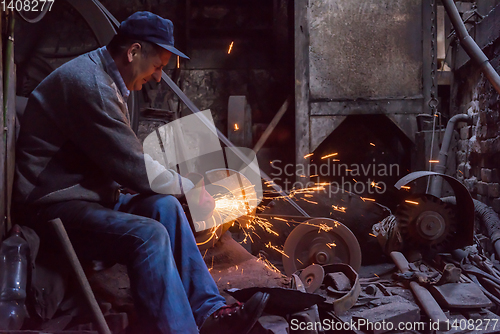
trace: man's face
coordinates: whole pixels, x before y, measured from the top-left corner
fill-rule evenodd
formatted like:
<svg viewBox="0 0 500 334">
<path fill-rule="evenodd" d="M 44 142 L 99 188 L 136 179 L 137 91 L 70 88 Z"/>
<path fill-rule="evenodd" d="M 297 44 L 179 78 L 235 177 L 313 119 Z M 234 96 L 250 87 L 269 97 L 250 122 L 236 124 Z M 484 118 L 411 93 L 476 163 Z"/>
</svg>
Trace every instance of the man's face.
<svg viewBox="0 0 500 334">
<path fill-rule="evenodd" d="M 140 44 L 137 51 L 135 49 L 135 53 L 129 54 L 130 59 L 129 76 L 125 81 L 126 85 L 129 90 L 141 90 L 143 84 L 153 79 L 157 82 L 160 82 L 163 67 L 167 65 L 171 56 L 171 52 L 166 50 L 162 49 L 157 53 L 152 50 L 146 57 L 140 50 Z"/>
</svg>

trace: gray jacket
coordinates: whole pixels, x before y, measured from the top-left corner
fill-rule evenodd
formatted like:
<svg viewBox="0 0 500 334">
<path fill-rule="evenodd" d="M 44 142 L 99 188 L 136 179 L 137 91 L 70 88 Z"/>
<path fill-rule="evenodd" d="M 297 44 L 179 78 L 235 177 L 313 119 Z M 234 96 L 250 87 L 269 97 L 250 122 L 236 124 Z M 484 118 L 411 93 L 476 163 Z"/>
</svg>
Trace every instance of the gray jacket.
<svg viewBox="0 0 500 334">
<path fill-rule="evenodd" d="M 145 165 L 142 145 L 130 127 L 129 114 L 124 100 L 115 83 L 107 72 L 101 51 L 99 49 L 78 57 L 55 70 L 34 90 L 29 99 L 23 116 L 20 121 L 20 131 L 16 146 L 16 169 L 13 198 L 15 203 L 40 204 L 51 203 L 75 199 L 99 202 L 114 202 L 119 184 L 140 193 L 152 193 Z M 180 177 L 169 172 L 158 175 L 155 184 L 179 185 Z"/>
</svg>

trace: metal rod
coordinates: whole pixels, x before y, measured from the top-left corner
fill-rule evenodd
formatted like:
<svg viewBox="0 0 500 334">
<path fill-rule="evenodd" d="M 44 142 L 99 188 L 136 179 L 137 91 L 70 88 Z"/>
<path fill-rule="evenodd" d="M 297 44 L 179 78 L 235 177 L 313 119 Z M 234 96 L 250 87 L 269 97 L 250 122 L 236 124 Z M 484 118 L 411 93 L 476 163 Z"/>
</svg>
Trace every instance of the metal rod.
<svg viewBox="0 0 500 334">
<path fill-rule="evenodd" d="M 428 290 L 420 285 L 414 281 L 410 281 L 410 287 L 412 291 L 427 315 L 433 322 L 438 323 L 439 330 L 448 330 L 449 321 L 448 319 L 439 305 Z M 391 260 L 392 259 L 398 268 L 403 274 L 410 271 L 409 264 L 407 260 L 402 253 L 395 251 L 390 253 Z"/>
<path fill-rule="evenodd" d="M 58 218 L 49 222 L 53 227 L 61 244 L 62 248 L 68 259 L 71 267 L 81 288 L 89 307 L 97 327 L 99 334 L 112 334 L 106 322 L 103 314 L 96 300 L 91 288 L 69 238 L 61 220 Z"/>
<path fill-rule="evenodd" d="M 191 112 L 197 116 L 201 122 L 207 126 L 210 130 L 214 128 L 211 123 L 200 111 L 188 97 L 184 93 L 171 79 L 164 71 L 162 74 L 162 78 L 174 92 L 181 99 Z M 305 217 L 310 217 L 282 188 L 278 185 L 263 171 L 259 169 L 261 178 L 269 182 L 269 185 L 288 201 L 291 205 Z M 215 127 L 215 135 L 227 146 L 233 148 L 235 154 L 245 163 L 250 166 L 252 162 L 247 157 L 244 153 L 243 153 L 231 142 Z"/>
<path fill-rule="evenodd" d="M 469 56 L 472 59 L 479 65 L 480 69 L 484 74 L 497 92 L 500 95 L 500 76 L 491 65 L 488 58 L 474 40 L 470 36 L 455 5 L 453 0 L 442 0 L 443 6 L 444 6 L 464 50 Z"/>
<path fill-rule="evenodd" d="M 287 110 L 291 99 L 290 97 L 285 100 L 285 101 L 266 129 L 259 139 L 255 146 L 253 149 L 256 155 L 259 150 L 260 150 L 267 140 Z"/>
</svg>

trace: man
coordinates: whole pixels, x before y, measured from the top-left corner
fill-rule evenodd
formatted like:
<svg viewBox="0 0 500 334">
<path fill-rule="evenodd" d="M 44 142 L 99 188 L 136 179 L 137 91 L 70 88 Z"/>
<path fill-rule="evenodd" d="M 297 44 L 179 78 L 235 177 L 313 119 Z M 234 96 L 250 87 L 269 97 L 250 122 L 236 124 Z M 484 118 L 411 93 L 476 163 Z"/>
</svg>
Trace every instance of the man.
<svg viewBox="0 0 500 334">
<path fill-rule="evenodd" d="M 149 12 L 137 12 L 121 23 L 118 33 L 109 45 L 81 56 L 63 65 L 48 76 L 32 93 L 21 121 L 16 153 L 17 163 L 14 196 L 15 206 L 34 229 L 43 230 L 49 220 L 57 218 L 61 219 L 78 254 L 85 258 L 117 261 L 127 266 L 139 321 L 132 333 L 245 333 L 249 331 L 263 310 L 269 295 L 260 293 L 244 304 L 226 306 L 197 248 L 195 240 L 181 206 L 175 197 L 154 193 L 150 185 L 141 144 L 130 127 L 126 101 L 130 90 L 140 90 L 143 84 L 152 79 L 159 83 L 163 67 L 167 65 L 172 54 L 188 58 L 174 47 L 172 22 Z M 153 180 L 156 188 L 163 193 L 187 193 L 186 196 L 207 197 L 192 189 L 193 183 L 170 170 L 166 170 Z M 138 195 L 118 194 L 118 184 L 135 191 Z M 213 209 L 213 200 L 204 211 L 208 212 Z"/>
</svg>

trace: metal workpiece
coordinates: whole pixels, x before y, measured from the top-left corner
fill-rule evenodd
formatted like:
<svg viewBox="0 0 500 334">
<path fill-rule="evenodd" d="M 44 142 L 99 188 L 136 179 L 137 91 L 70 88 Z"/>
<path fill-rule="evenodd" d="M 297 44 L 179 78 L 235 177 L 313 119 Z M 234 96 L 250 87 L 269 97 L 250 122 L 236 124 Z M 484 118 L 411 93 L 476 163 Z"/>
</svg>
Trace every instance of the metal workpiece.
<svg viewBox="0 0 500 334">
<path fill-rule="evenodd" d="M 430 319 L 432 321 L 439 324 L 439 330 L 449 330 L 449 320 L 446 316 L 441 308 L 432 295 L 427 289 L 423 287 L 418 283 L 414 281 L 410 281 L 410 287 L 416 298 L 427 315 Z M 394 251 L 390 253 L 391 258 L 394 262 L 400 271 L 404 274 L 410 271 L 409 263 L 402 253 Z"/>
</svg>

